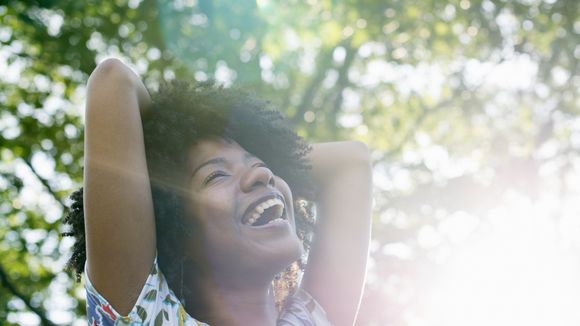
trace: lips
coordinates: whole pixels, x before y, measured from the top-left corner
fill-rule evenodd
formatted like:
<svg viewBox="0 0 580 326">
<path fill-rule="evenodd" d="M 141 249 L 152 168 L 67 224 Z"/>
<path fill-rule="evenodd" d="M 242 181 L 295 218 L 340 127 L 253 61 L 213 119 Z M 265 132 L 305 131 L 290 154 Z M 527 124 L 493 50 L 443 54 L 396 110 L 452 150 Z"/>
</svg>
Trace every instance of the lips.
<svg viewBox="0 0 580 326">
<path fill-rule="evenodd" d="M 267 200 L 277 198 L 281 200 L 284 204 L 286 207 L 286 203 L 283 196 L 279 193 L 267 193 L 269 194 L 264 195 L 253 202 L 248 206 L 243 215 L 242 219 L 242 223 L 245 224 L 248 222 L 250 218 L 252 213 L 257 206 Z"/>
</svg>

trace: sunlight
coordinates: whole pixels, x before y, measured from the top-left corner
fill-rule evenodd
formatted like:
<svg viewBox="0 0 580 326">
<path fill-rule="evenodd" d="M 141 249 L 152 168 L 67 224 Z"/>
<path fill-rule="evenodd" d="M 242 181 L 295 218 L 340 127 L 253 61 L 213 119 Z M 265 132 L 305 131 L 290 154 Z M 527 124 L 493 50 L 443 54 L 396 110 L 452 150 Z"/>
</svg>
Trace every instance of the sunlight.
<svg viewBox="0 0 580 326">
<path fill-rule="evenodd" d="M 524 325 L 556 325 L 563 326 L 580 325 L 580 312 L 575 304 L 580 301 L 580 264 L 572 249 L 566 246 L 556 220 L 549 213 L 550 208 L 546 201 L 536 203 L 513 196 L 507 206 L 492 211 L 488 217 L 489 223 L 470 241 L 462 246 L 435 278 L 434 284 L 427 292 L 417 310 L 419 318 L 411 321 L 409 325 L 468 325 L 472 326 L 485 325 L 503 326 Z"/>
</svg>

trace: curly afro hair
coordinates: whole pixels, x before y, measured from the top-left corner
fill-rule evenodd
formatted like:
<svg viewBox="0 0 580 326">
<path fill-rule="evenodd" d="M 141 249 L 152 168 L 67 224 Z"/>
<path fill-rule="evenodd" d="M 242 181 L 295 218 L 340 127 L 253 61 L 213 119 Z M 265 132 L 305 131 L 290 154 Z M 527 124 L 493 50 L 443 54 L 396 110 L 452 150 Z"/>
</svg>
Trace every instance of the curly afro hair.
<svg viewBox="0 0 580 326">
<path fill-rule="evenodd" d="M 237 88 L 225 88 L 212 80 L 205 82 L 174 81 L 162 84 L 158 92 L 152 94 L 153 105 L 142 117 L 144 140 L 154 207 L 159 265 L 165 276 L 169 285 L 185 304 L 184 293 L 196 293 L 195 286 L 183 282 L 184 240 L 201 229 L 191 225 L 191 219 L 186 219 L 184 192 L 184 176 L 187 159 L 187 149 L 198 141 L 206 138 L 219 137 L 235 141 L 247 151 L 263 160 L 275 174 L 285 180 L 292 190 L 296 215 L 297 232 L 307 252 L 310 242 L 310 238 L 314 225 L 314 204 L 305 199 L 314 197 L 315 187 L 308 177 L 309 164 L 305 157 L 311 149 L 307 142 L 299 136 L 284 123 L 283 115 L 270 107 L 270 102 L 258 98 L 253 94 Z M 83 205 L 83 189 L 81 188 L 71 194 L 72 205 L 63 222 L 69 226 L 70 231 L 62 235 L 75 237 L 72 257 L 68 261 L 68 268 L 75 272 L 77 281 L 81 277 L 86 260 Z M 274 285 L 278 310 L 282 307 L 286 297 L 296 288 L 298 272 L 304 267 L 301 259 L 275 278 Z"/>
</svg>

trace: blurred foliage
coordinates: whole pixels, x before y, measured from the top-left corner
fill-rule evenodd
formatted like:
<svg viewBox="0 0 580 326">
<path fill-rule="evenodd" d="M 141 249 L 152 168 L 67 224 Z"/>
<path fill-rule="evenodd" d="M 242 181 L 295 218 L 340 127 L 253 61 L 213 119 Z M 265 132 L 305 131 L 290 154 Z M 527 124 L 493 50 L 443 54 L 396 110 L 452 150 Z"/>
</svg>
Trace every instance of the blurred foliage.
<svg viewBox="0 0 580 326">
<path fill-rule="evenodd" d="M 84 84 L 97 62 L 110 55 L 124 58 L 143 78 L 147 86 L 154 90 L 162 79 L 178 78 L 213 79 L 251 89 L 281 108 L 301 135 L 314 142 L 353 138 L 367 142 L 372 149 L 375 168 L 375 206 L 371 265 L 358 325 L 405 325 L 424 283 L 437 265 L 436 252 L 458 244 L 442 232 L 436 245 L 425 246 L 417 236 L 426 230 L 435 230 L 457 211 L 480 219 L 479 227 L 485 226 L 484 215 L 512 189 L 534 200 L 549 181 L 562 195 L 568 191 L 567 174 L 574 171 L 580 146 L 579 91 L 580 26 L 577 0 L 531 0 L 391 1 L 363 0 L 256 1 L 165 0 L 65 1 L 53 0 L 21 1 L 0 1 L 0 320 L 11 326 L 27 320 L 68 324 L 84 317 L 83 289 L 62 268 L 70 253 L 71 242 L 61 241 L 61 218 L 70 192 L 82 184 Z M 412 255 L 393 254 L 392 244 L 402 244 Z M 547 176 L 539 173 L 543 166 L 555 165 Z"/>
</svg>

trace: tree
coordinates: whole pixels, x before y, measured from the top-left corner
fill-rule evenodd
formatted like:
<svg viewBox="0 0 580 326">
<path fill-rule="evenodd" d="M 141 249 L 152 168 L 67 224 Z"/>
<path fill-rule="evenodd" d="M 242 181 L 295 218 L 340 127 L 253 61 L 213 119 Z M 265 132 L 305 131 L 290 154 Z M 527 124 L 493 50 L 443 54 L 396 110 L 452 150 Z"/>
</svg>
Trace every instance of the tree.
<svg viewBox="0 0 580 326">
<path fill-rule="evenodd" d="M 369 280 L 359 319 L 360 325 L 407 325 L 406 316 L 420 316 L 416 308 L 423 288 L 432 279 L 426 272 L 441 269 L 435 257 L 444 250 L 455 250 L 460 245 L 440 227 L 464 215 L 477 222 L 471 234 L 489 225 L 488 214 L 512 192 L 534 201 L 555 189 L 563 205 L 573 199 L 572 179 L 576 174 L 579 128 L 577 124 L 579 87 L 578 8 L 577 0 L 531 1 L 462 0 L 445 3 L 438 1 L 275 1 L 261 0 L 255 2 L 118 0 L 110 2 L 56 1 L 0 1 L 0 72 L 0 131 L 0 319 L 11 325 L 23 323 L 69 323 L 84 316 L 82 289 L 62 268 L 70 252 L 71 242 L 61 238 L 61 221 L 70 192 L 82 184 L 83 118 L 82 113 L 85 82 L 99 60 L 109 55 L 124 57 L 144 79 L 148 87 L 154 90 L 162 79 L 183 78 L 207 79 L 213 77 L 228 85 L 235 83 L 271 100 L 283 110 L 301 135 L 312 141 L 353 138 L 367 142 L 373 150 L 375 169 L 375 219 Z M 419 235 L 430 234 L 438 240 L 426 245 Z M 548 167 L 550 174 L 539 174 Z"/>
</svg>

